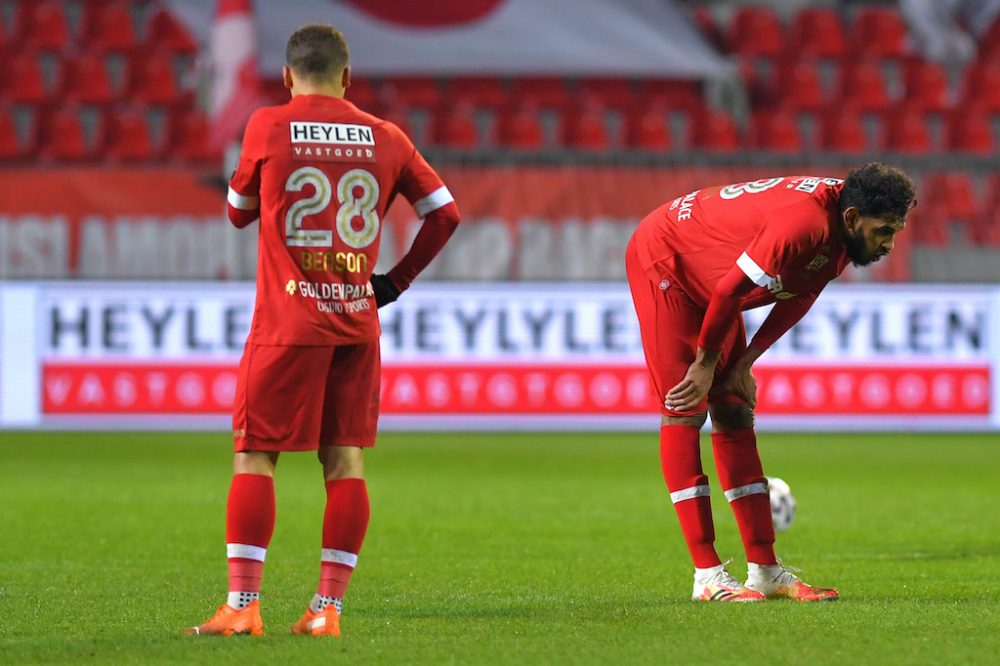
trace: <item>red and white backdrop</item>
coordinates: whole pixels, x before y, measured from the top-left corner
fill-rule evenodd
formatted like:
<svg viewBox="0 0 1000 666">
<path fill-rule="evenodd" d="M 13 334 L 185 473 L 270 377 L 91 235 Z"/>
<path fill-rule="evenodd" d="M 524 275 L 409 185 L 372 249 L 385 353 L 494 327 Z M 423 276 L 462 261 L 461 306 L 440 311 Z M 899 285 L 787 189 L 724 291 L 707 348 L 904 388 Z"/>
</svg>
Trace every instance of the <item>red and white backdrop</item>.
<svg viewBox="0 0 1000 666">
<path fill-rule="evenodd" d="M 224 218 L 224 191 L 195 171 L 172 168 L 70 168 L 51 170 L 0 170 L 0 278 L 175 279 L 248 279 L 254 276 L 256 257 L 256 226 L 237 233 Z M 777 175 L 774 170 L 760 167 L 705 168 L 691 167 L 561 166 L 443 166 L 439 169 L 462 210 L 463 224 L 425 277 L 446 280 L 624 280 L 623 249 L 640 218 L 664 202 L 706 185 L 732 183 Z M 406 250 L 420 223 L 404 200 L 398 200 L 383 225 L 380 267 L 391 266 Z M 849 274 L 848 279 L 866 281 L 904 280 L 909 277 L 910 234 L 902 234 L 892 256 L 865 271 Z M 840 172 L 802 168 L 817 175 L 842 176 Z"/>
<path fill-rule="evenodd" d="M 638 332 L 626 287 L 619 283 L 544 284 L 540 283 L 423 283 L 383 312 L 382 425 L 387 428 L 656 428 L 658 410 L 643 365 Z M 0 286 L 0 427 L 226 427 L 237 363 L 250 322 L 254 289 L 249 283 L 223 283 L 17 282 Z M 758 363 L 760 427 L 806 429 L 1000 429 L 1000 288 L 836 285 L 829 287 L 809 315 Z M 760 324 L 764 311 L 747 315 L 750 331 Z"/>
</svg>

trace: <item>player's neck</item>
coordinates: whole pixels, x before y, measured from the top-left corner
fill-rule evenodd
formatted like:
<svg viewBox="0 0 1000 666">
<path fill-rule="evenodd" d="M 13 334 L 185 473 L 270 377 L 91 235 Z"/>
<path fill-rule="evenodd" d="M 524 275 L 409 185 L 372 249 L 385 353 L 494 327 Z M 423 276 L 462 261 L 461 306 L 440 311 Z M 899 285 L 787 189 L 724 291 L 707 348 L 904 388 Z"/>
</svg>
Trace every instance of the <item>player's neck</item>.
<svg viewBox="0 0 1000 666">
<path fill-rule="evenodd" d="M 302 95 L 319 95 L 332 97 L 343 98 L 345 94 L 345 90 L 343 86 L 323 85 L 296 85 L 291 90 L 291 96 L 294 97 Z"/>
</svg>

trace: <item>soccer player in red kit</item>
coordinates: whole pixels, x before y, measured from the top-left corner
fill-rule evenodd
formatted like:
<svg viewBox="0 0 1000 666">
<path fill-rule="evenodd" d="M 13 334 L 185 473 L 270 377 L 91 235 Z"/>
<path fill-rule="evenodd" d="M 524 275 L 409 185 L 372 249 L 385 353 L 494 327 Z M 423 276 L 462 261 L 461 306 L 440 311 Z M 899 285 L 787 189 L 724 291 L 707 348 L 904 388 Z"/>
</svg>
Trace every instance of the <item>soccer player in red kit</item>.
<svg viewBox="0 0 1000 666">
<path fill-rule="evenodd" d="M 807 312 L 825 286 L 851 263 L 862 266 L 878 260 L 893 249 L 895 236 L 903 229 L 916 195 L 911 178 L 894 167 L 870 162 L 848 174 L 846 179 L 789 176 L 698 190 L 657 208 L 640 223 L 626 250 L 626 271 L 639 321 L 644 352 L 654 388 L 662 406 L 660 449 L 663 474 L 695 567 L 692 599 L 710 601 L 760 601 L 766 598 L 789 598 L 801 601 L 837 600 L 837 590 L 810 586 L 783 567 L 776 558 L 767 484 L 756 446 L 753 410 L 756 403 L 756 387 L 751 365 Z M 720 483 L 735 515 L 747 556 L 749 577 L 744 585 L 728 573 L 715 550 L 709 486 L 700 461 L 699 432 L 709 412 L 712 416 L 712 444 Z M 741 311 L 772 303 L 776 304 L 748 346 Z"/>
<path fill-rule="evenodd" d="M 292 99 L 285 105 L 258 109 L 248 121 L 239 162 L 227 194 L 230 221 L 241 229 L 260 217 L 256 303 L 251 329 L 240 364 L 233 416 L 235 459 L 227 506 L 226 542 L 229 567 L 229 596 L 210 620 L 187 631 L 192 634 L 263 633 L 258 600 L 266 551 L 275 525 L 274 469 L 281 451 L 317 451 L 324 472 L 327 499 L 323 523 L 319 585 L 309 607 L 292 629 L 295 634 L 338 635 L 341 601 L 358 557 L 369 521 L 369 500 L 363 473 L 363 450 L 375 444 L 379 399 L 380 358 L 377 308 L 396 299 L 442 248 L 459 222 L 459 212 L 447 188 L 400 128 L 360 110 L 343 98 L 350 81 L 347 44 L 341 33 L 327 25 L 307 25 L 289 37 L 283 77 Z M 404 196 L 424 221 L 407 254 L 386 275 L 373 275 L 379 245 L 381 220 L 397 194 Z"/>
</svg>

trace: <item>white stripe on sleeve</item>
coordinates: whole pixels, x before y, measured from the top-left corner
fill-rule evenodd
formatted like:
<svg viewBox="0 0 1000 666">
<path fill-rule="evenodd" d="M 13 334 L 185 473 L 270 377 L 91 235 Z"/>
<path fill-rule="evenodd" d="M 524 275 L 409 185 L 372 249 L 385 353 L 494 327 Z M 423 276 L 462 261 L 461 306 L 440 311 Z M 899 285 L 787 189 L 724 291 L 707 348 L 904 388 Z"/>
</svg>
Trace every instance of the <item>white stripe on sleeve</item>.
<svg viewBox="0 0 1000 666">
<path fill-rule="evenodd" d="M 740 255 L 736 262 L 737 265 L 756 285 L 764 287 L 768 286 L 774 277 L 769 275 L 745 252 Z"/>
<path fill-rule="evenodd" d="M 418 201 L 414 202 L 413 207 L 419 218 L 422 218 L 431 212 L 455 200 L 446 186 L 442 186 Z"/>
<path fill-rule="evenodd" d="M 238 209 L 251 211 L 259 208 L 260 201 L 259 196 L 249 196 L 240 194 L 231 187 L 228 188 L 227 202 L 234 208 Z"/>
</svg>

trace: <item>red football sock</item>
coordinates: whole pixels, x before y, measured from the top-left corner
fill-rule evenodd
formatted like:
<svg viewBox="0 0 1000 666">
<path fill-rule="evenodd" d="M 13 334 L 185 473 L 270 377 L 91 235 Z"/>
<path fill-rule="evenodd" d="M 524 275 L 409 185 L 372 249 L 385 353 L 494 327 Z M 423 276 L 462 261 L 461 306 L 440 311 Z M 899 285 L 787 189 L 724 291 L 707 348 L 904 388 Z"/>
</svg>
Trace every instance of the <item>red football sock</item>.
<svg viewBox="0 0 1000 666">
<path fill-rule="evenodd" d="M 752 428 L 712 432 L 713 449 L 720 481 L 734 513 L 744 545 L 748 562 L 764 565 L 777 564 L 774 548 L 775 535 L 772 520 L 767 486 L 757 448 L 755 433 Z"/>
<path fill-rule="evenodd" d="M 342 599 L 355 566 L 369 522 L 370 514 L 369 500 L 365 480 L 357 477 L 326 481 L 327 501 L 323 526 L 321 570 L 317 594 L 322 596 Z"/>
<path fill-rule="evenodd" d="M 662 471 L 695 567 L 700 568 L 712 567 L 722 564 L 714 547 L 715 535 L 710 503 L 708 480 L 703 472 L 700 455 L 699 428 L 685 425 L 671 425 L 661 427 L 660 448 Z"/>
<path fill-rule="evenodd" d="M 229 568 L 229 592 L 244 592 L 259 593 L 266 550 L 274 529 L 275 519 L 275 498 L 273 478 L 265 475 L 249 474 L 238 474 L 233 477 L 228 499 L 226 537 Z"/>
</svg>

